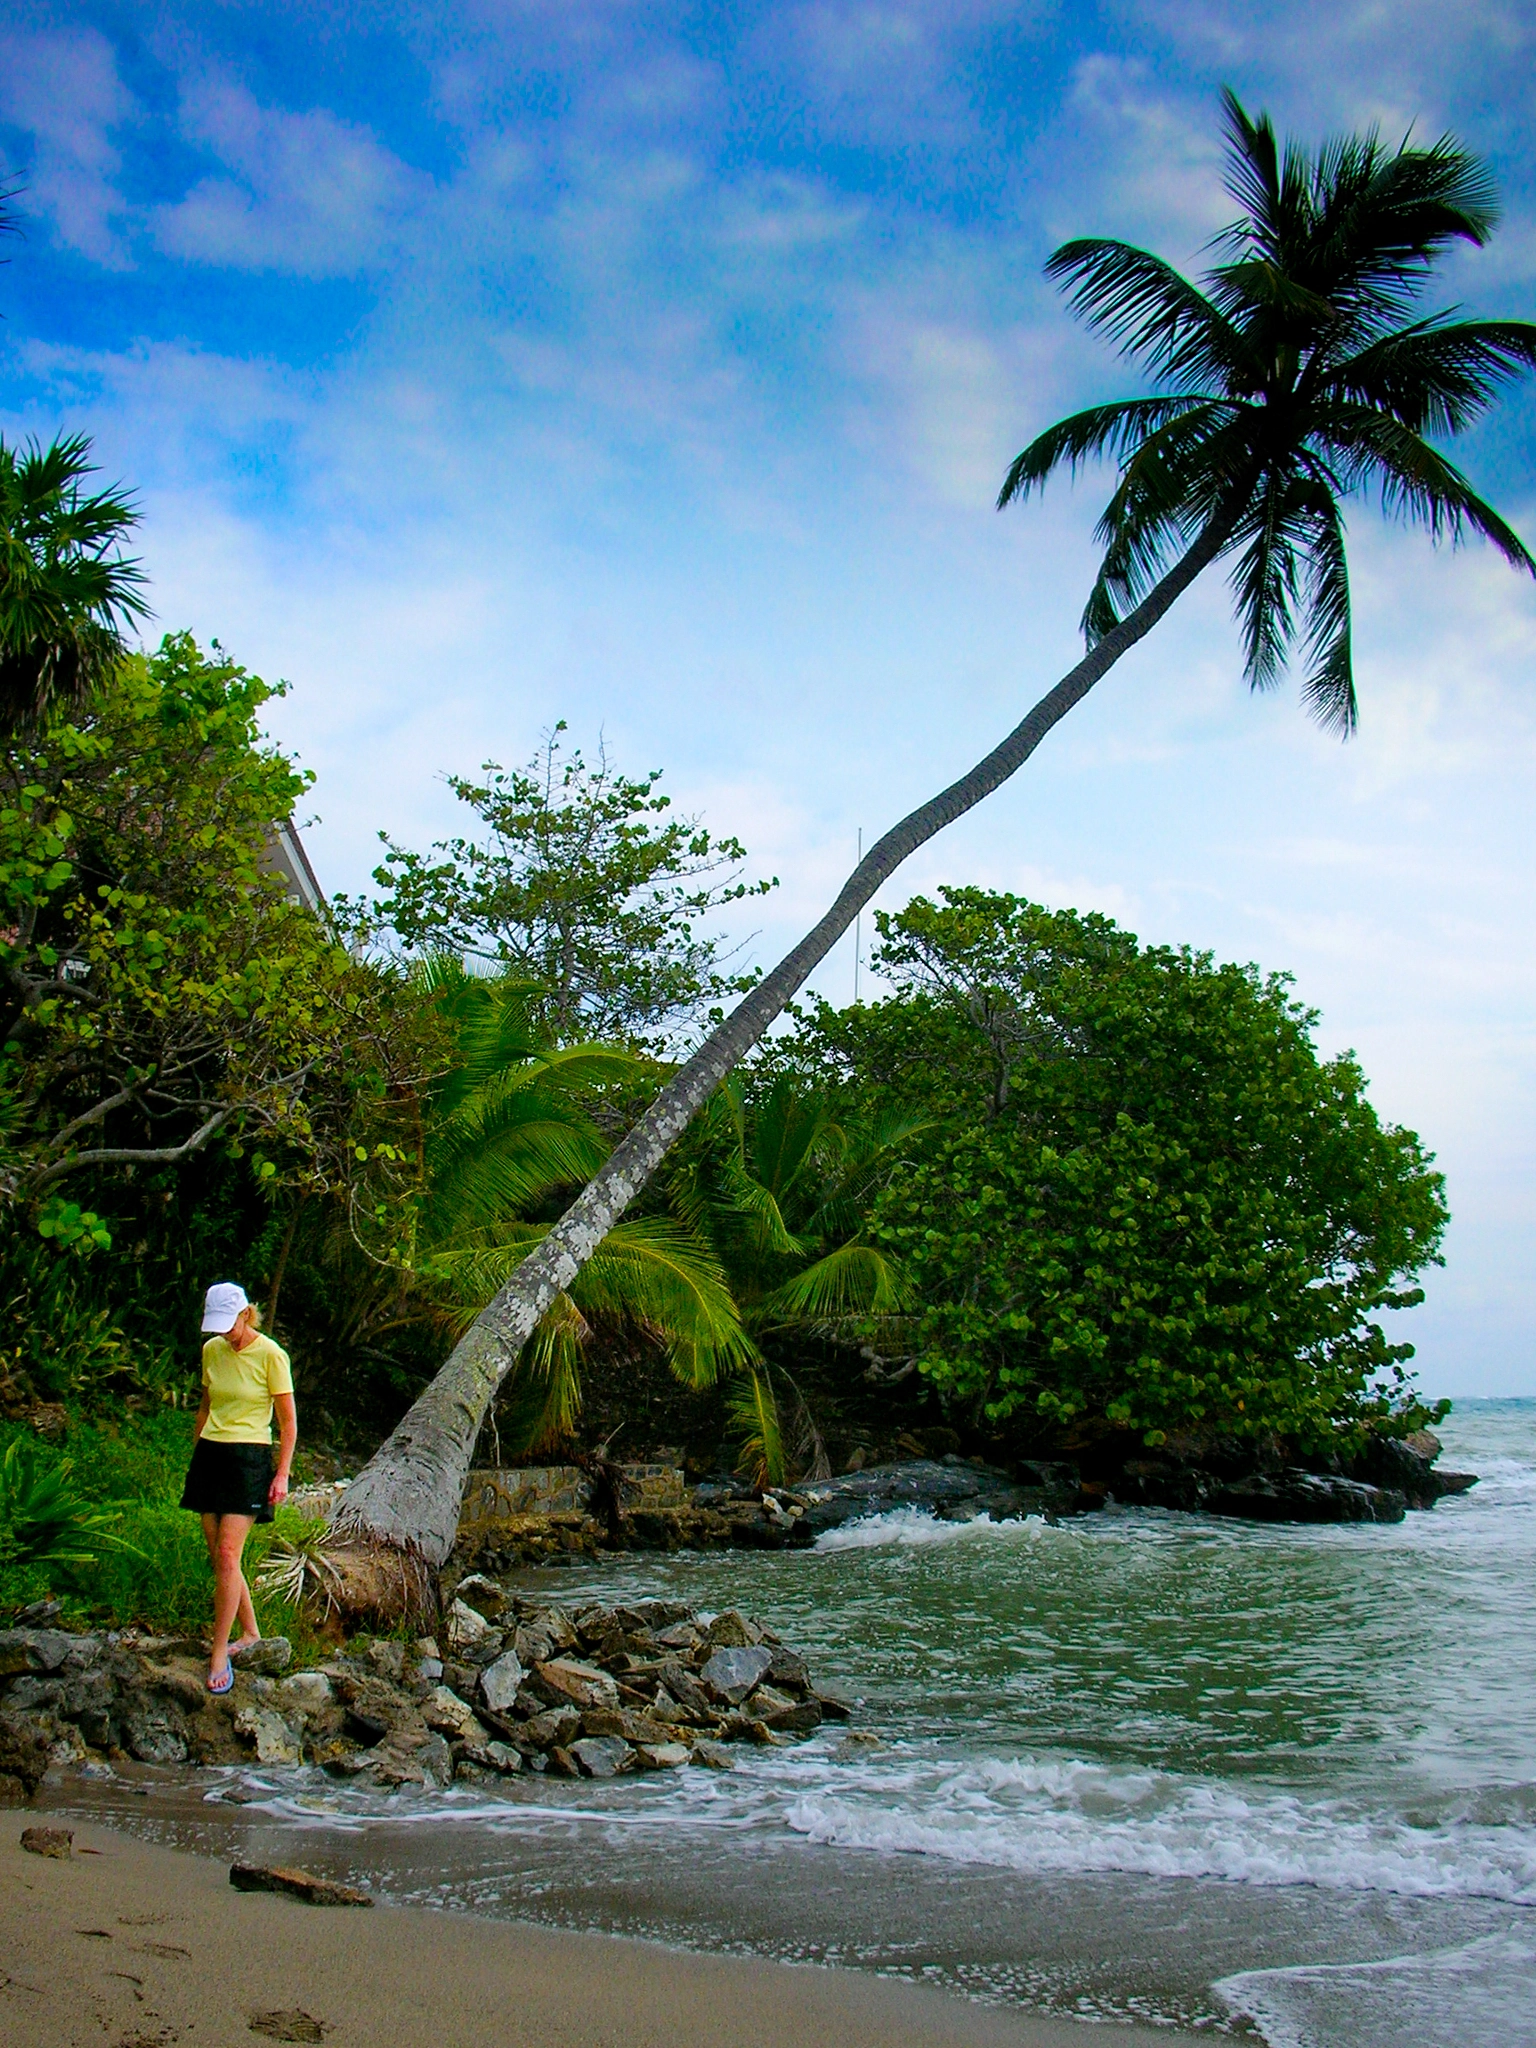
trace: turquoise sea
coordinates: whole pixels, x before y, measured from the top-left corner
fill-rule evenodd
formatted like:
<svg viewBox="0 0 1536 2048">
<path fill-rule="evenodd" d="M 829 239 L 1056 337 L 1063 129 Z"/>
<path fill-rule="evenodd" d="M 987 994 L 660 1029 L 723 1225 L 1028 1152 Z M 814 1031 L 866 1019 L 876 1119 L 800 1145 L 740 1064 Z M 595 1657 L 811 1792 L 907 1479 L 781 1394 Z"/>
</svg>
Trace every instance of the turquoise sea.
<svg viewBox="0 0 1536 2048">
<path fill-rule="evenodd" d="M 505 1794 L 372 1801 L 313 1774 L 244 1773 L 238 1788 L 157 1786 L 149 1799 L 93 1787 L 91 1799 L 159 1838 L 283 1853 L 361 1876 L 404 1899 L 897 1973 L 1084 2019 L 1132 2017 L 1258 2036 L 1278 2048 L 1464 2048 L 1471 2040 L 1536 2045 L 1536 1402 L 1463 1402 L 1443 1428 L 1446 1466 L 1481 1473 L 1477 1489 L 1393 1528 L 1264 1527 L 1116 1508 L 1066 1525 L 948 1525 L 901 1513 L 835 1532 L 805 1554 L 625 1559 L 541 1576 L 553 1598 L 676 1594 L 705 1609 L 742 1607 L 810 1655 L 816 1676 L 860 1701 L 855 1727 L 879 1741 L 849 1745 L 835 1726 L 796 1748 L 746 1752 L 736 1770 L 576 1785 L 514 1780 Z"/>
</svg>

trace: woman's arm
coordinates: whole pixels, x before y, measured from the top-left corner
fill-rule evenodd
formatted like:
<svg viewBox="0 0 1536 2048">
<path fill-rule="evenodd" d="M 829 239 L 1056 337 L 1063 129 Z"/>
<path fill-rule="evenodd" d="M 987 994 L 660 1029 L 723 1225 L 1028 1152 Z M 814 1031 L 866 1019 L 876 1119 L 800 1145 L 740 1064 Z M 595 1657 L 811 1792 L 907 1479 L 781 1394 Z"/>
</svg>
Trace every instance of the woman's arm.
<svg viewBox="0 0 1536 2048">
<path fill-rule="evenodd" d="M 269 1501 L 274 1506 L 283 1503 L 289 1491 L 289 1477 L 297 1439 L 297 1416 L 294 1396 L 290 1393 L 274 1395 L 273 1408 L 279 1424 L 280 1441 L 277 1465 L 269 1491 Z"/>
<path fill-rule="evenodd" d="M 209 1419 L 211 1399 L 210 1391 L 205 1384 L 194 1424 L 194 1443 L 200 1440 L 203 1430 Z"/>
</svg>

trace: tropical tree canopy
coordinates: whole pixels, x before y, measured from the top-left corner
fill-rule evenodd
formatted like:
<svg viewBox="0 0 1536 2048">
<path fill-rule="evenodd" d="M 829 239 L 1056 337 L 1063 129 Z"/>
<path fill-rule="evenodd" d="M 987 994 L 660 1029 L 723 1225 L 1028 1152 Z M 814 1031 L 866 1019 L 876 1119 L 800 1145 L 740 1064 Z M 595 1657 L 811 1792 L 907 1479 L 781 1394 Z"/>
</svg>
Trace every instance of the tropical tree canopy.
<svg viewBox="0 0 1536 2048">
<path fill-rule="evenodd" d="M 472 956 L 539 988 L 538 1011 L 563 1041 L 622 1039 L 661 1048 L 666 1038 L 751 982 L 731 970 L 721 939 L 699 927 L 721 905 L 772 889 L 774 881 L 748 883 L 740 877 L 746 850 L 733 838 L 716 839 L 693 818 L 671 815 L 671 799 L 659 791 L 660 770 L 635 779 L 620 773 L 602 749 L 593 763 L 562 745 L 562 722 L 524 770 L 486 763 L 482 780 L 453 776 L 448 784 L 484 826 L 483 835 L 439 841 L 426 856 L 390 842 L 375 879 L 384 893 L 371 912 L 409 955 L 433 952 Z"/>
<path fill-rule="evenodd" d="M 138 518 L 131 498 L 117 487 L 90 493 L 84 483 L 93 473 L 88 439 L 71 435 L 44 449 L 35 443 L 18 452 L 0 441 L 0 737 L 37 731 L 51 713 L 77 714 L 106 686 L 127 651 L 126 631 L 148 616 L 141 567 L 121 553 L 122 540 Z"/>
<path fill-rule="evenodd" d="M 877 1200 L 870 1233 L 906 1270 L 924 1298 L 912 1346 L 933 1386 L 964 1413 L 1034 1439 L 1090 1422 L 1159 1434 L 1190 1427 L 1328 1441 L 1338 1428 L 1403 1406 L 1411 1345 L 1390 1342 L 1376 1317 L 1422 1300 L 1414 1279 L 1436 1256 L 1446 1220 L 1441 1178 L 1414 1134 L 1378 1120 L 1353 1057 L 1320 1061 L 1310 1039 L 1316 1018 L 1289 998 L 1285 981 L 1183 949 L 1143 948 L 1105 919 L 1049 912 L 1013 897 L 964 888 L 914 902 L 885 926 L 890 965 L 910 986 L 862 1021 L 862 1056 L 878 1063 L 881 1039 L 931 1041 L 934 1093 L 950 1107 L 944 1136 L 926 1158 L 900 1165 Z M 994 933 L 985 991 L 991 1017 L 1013 1013 L 1006 1098 L 999 1109 L 988 1032 L 975 1007 L 982 933 Z"/>
<path fill-rule="evenodd" d="M 1536 563 L 1518 536 L 1427 437 L 1457 437 L 1482 417 L 1508 382 L 1536 365 L 1536 325 L 1463 319 L 1447 309 L 1411 316 L 1435 266 L 1456 242 L 1486 245 L 1499 214 L 1488 170 L 1452 140 L 1388 150 L 1375 132 L 1329 141 L 1313 155 L 1292 142 L 1281 148 L 1268 117 L 1253 118 L 1226 92 L 1227 191 L 1244 211 L 1216 240 L 1223 259 L 1197 287 L 1157 255 L 1112 239 L 1076 239 L 1057 250 L 1046 267 L 1081 316 L 1164 387 L 1155 395 L 1096 406 L 1053 425 L 1013 461 L 998 504 L 1025 498 L 1058 469 L 1114 456 L 1120 478 L 1096 530 L 1105 554 L 1082 619 L 1090 646 L 1115 628 L 1203 532 L 1220 536 L 1242 631 L 1246 675 L 1255 689 L 1275 686 L 1294 646 L 1306 656 L 1305 699 L 1322 724 L 1347 735 L 1358 722 L 1342 500 L 1374 488 L 1385 512 L 1421 525 L 1437 540 L 1480 533 L 1514 566 L 1536 573 Z"/>
</svg>

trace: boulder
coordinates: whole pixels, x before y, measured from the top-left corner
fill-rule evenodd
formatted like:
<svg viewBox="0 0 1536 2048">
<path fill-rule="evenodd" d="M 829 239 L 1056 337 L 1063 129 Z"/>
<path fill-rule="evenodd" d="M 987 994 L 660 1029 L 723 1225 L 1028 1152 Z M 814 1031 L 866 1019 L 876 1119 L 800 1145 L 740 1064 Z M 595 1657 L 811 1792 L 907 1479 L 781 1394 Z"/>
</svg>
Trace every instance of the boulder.
<svg viewBox="0 0 1536 2048">
<path fill-rule="evenodd" d="M 690 1752 L 690 1761 L 696 1765 L 717 1770 L 728 1770 L 734 1767 L 734 1759 L 726 1746 L 716 1741 L 700 1739 L 693 1743 Z"/>
<path fill-rule="evenodd" d="M 1075 1512 L 1078 1494 L 1076 1468 L 1054 1464 L 1037 1464 L 1021 1468 L 1018 1481 L 1005 1471 L 948 1457 L 869 1467 L 825 1481 L 799 1483 L 794 1492 L 804 1507 L 804 1524 L 815 1535 L 861 1518 L 909 1507 L 943 1519 L 966 1520 L 989 1514 L 998 1521 L 1036 1513 L 1049 1515 Z"/>
<path fill-rule="evenodd" d="M 704 1687 L 714 1699 L 732 1706 L 738 1705 L 748 1697 L 764 1678 L 773 1663 L 773 1652 L 762 1645 L 716 1649 L 704 1664 L 699 1675 Z"/>
<path fill-rule="evenodd" d="M 485 1741 L 487 1732 L 472 1708 L 456 1694 L 440 1684 L 420 1704 L 418 1710 L 427 1726 L 460 1742 L 479 1744 Z"/>
<path fill-rule="evenodd" d="M 571 1745 L 569 1752 L 583 1776 L 594 1778 L 612 1777 L 631 1767 L 634 1757 L 629 1744 L 620 1736 L 582 1737 Z"/>
<path fill-rule="evenodd" d="M 0 1679 L 26 1672 L 55 1672 L 65 1663 L 75 1639 L 61 1631 L 39 1628 L 13 1628 L 0 1631 Z"/>
<path fill-rule="evenodd" d="M 129 1698 L 124 1705 L 121 1718 L 125 1748 L 139 1761 L 158 1764 L 177 1764 L 187 1761 L 189 1753 L 184 1716 L 175 1702 L 162 1698 L 139 1696 Z"/>
<path fill-rule="evenodd" d="M 513 1706 L 527 1672 L 516 1650 L 506 1651 L 480 1673 L 480 1691 L 487 1705 L 497 1712 L 509 1711 Z"/>
<path fill-rule="evenodd" d="M 509 1606 L 509 1597 L 503 1587 L 494 1580 L 476 1571 L 461 1579 L 456 1590 L 456 1599 L 469 1606 L 489 1622 L 496 1622 Z"/>
<path fill-rule="evenodd" d="M 591 1707 L 618 1707 L 620 1691 L 612 1676 L 593 1665 L 570 1658 L 558 1658 L 538 1663 L 531 1674 L 535 1687 L 554 1705 L 570 1705 L 582 1710 Z"/>
<path fill-rule="evenodd" d="M 382 1678 L 359 1677 L 354 1673 L 345 1673 L 336 1680 L 336 1689 L 346 1708 L 349 1721 L 366 1737 L 375 1740 L 388 1734 L 395 1726 L 419 1721 L 414 1702 Z"/>
<path fill-rule="evenodd" d="M 1258 1473 L 1224 1486 L 1210 1494 L 1207 1504 L 1210 1512 L 1222 1516 L 1268 1522 L 1361 1523 L 1390 1523 L 1403 1521 L 1406 1504 L 1403 1493 L 1347 1479 L 1310 1473 L 1296 1467 L 1273 1473 Z"/>
<path fill-rule="evenodd" d="M 395 1729 L 371 1753 L 368 1759 L 368 1772 L 381 1784 L 393 1788 L 416 1785 L 440 1789 L 451 1783 L 453 1775 L 453 1758 L 447 1742 L 440 1733 L 429 1732 L 423 1725 L 413 1729 L 402 1726 Z"/>
<path fill-rule="evenodd" d="M 455 1652 L 461 1655 L 485 1639 L 490 1632 L 490 1625 L 480 1613 L 457 1597 L 450 1606 L 446 1619 L 446 1631 L 449 1647 Z"/>
<path fill-rule="evenodd" d="M 651 1770 L 662 1770 L 682 1767 L 690 1761 L 690 1748 L 685 1744 L 675 1742 L 653 1743 L 640 1742 L 634 1745 L 634 1754 L 640 1768 Z"/>
<path fill-rule="evenodd" d="M 577 1636 L 569 1618 L 560 1609 L 542 1609 L 520 1622 L 513 1635 L 512 1647 L 526 1668 L 558 1656 L 576 1646 Z"/>
<path fill-rule="evenodd" d="M 287 1671 L 292 1661 L 293 1652 L 290 1640 L 281 1636 L 263 1637 L 243 1650 L 232 1652 L 230 1662 L 239 1670 L 253 1676 L 277 1678 Z"/>
<path fill-rule="evenodd" d="M 706 1640 L 710 1648 L 738 1648 L 759 1645 L 762 1640 L 762 1630 L 732 1609 L 717 1616 L 707 1625 Z"/>
<path fill-rule="evenodd" d="M 298 1764 L 302 1758 L 301 1738 L 290 1725 L 276 1713 L 263 1707 L 244 1706 L 237 1711 L 234 1724 L 236 1733 L 255 1746 L 258 1761 L 264 1765 Z"/>
<path fill-rule="evenodd" d="M 1352 1476 L 1371 1485 L 1400 1492 L 1411 1508 L 1428 1509 L 1446 1495 L 1463 1493 L 1478 1482 L 1475 1475 L 1437 1471 L 1432 1462 L 1439 1452 L 1439 1442 L 1427 1431 L 1416 1440 L 1371 1436 L 1351 1468 Z M 1431 1453 L 1421 1447 L 1425 1443 L 1435 1446 Z"/>
<path fill-rule="evenodd" d="M 572 1708 L 567 1706 L 549 1710 L 513 1726 L 511 1739 L 526 1750 L 545 1752 L 568 1747 L 581 1730 L 581 1716 Z"/>
<path fill-rule="evenodd" d="M 296 1673 L 283 1680 L 278 1689 L 279 1711 L 303 1719 L 311 1718 L 328 1710 L 333 1704 L 334 1695 L 330 1680 L 322 1672 L 310 1670 Z"/>
</svg>

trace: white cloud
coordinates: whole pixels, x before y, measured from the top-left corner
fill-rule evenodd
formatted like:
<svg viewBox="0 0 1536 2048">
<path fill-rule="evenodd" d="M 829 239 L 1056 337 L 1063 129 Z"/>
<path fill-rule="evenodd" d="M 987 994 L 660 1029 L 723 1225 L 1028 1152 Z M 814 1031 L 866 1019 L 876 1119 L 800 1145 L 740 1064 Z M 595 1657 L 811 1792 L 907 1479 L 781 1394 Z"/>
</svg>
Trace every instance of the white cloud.
<svg viewBox="0 0 1536 2048">
<path fill-rule="evenodd" d="M 321 109 L 296 113 L 260 105 L 244 86 L 211 77 L 190 83 L 183 93 L 182 128 L 234 175 L 204 177 L 180 201 L 153 210 L 156 241 L 171 255 L 238 269 L 275 270 L 308 277 L 350 276 L 378 268 L 397 252 L 407 222 L 429 198 L 433 182 L 382 146 L 369 131 Z"/>
<path fill-rule="evenodd" d="M 31 160 L 23 159 L 24 206 L 36 206 L 51 220 L 61 242 L 108 268 L 124 268 L 130 262 L 121 230 L 129 209 L 116 184 L 122 159 L 110 136 L 113 128 L 136 117 L 135 102 L 119 78 L 114 48 L 93 28 L 65 34 L 0 34 L 0 118 L 30 136 Z"/>
</svg>

